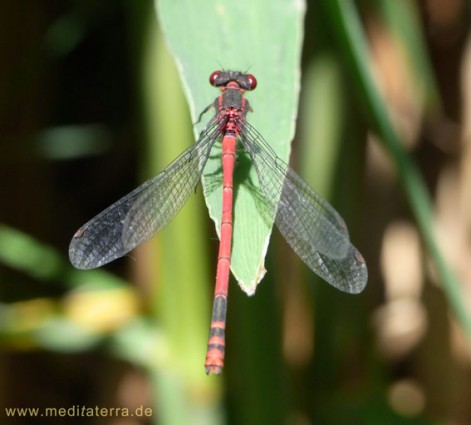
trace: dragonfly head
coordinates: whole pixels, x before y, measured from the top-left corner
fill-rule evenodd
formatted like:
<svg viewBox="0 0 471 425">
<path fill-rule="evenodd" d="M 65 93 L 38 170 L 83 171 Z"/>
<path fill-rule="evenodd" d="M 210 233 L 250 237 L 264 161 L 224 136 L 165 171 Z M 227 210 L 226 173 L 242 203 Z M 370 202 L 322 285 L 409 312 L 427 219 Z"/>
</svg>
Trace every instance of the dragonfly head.
<svg viewBox="0 0 471 425">
<path fill-rule="evenodd" d="M 252 74 L 248 74 L 237 71 L 223 71 L 219 70 L 211 73 L 209 80 L 210 84 L 216 87 L 225 87 L 228 83 L 232 81 L 237 83 L 242 89 L 247 90 L 254 90 L 257 85 L 257 80 Z"/>
</svg>

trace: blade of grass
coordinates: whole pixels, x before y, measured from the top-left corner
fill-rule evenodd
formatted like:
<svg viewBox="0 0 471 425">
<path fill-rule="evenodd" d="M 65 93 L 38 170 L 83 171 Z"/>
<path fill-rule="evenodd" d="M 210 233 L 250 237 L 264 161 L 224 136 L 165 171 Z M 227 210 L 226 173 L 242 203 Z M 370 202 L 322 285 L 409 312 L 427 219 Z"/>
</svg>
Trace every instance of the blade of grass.
<svg viewBox="0 0 471 425">
<path fill-rule="evenodd" d="M 210 309 L 208 297 L 205 291 L 209 278 L 207 252 L 204 248 L 205 238 L 203 212 L 198 207 L 197 192 L 175 219 L 175 223 L 164 229 L 156 240 L 159 245 L 158 251 L 161 260 L 159 264 L 154 263 L 150 271 L 162 284 L 156 290 L 159 316 L 172 336 L 176 351 L 182 351 L 185 355 L 182 366 L 191 369 L 190 364 L 198 365 L 194 373 L 202 372 L 201 365 L 193 359 L 204 359 L 205 345 L 208 329 L 207 317 Z M 149 145 L 146 149 L 145 160 L 145 168 L 154 170 L 150 174 L 162 169 L 191 143 L 191 125 L 188 120 L 185 100 L 179 88 L 180 84 L 176 76 L 176 72 L 171 59 L 157 31 L 156 25 L 152 23 L 153 29 L 149 37 L 149 47 L 146 53 L 144 74 L 146 115 Z"/>
<path fill-rule="evenodd" d="M 73 268 L 64 257 L 64 255 L 54 248 L 37 240 L 31 236 L 17 229 L 0 223 L 0 263 L 22 272 L 32 277 L 41 281 L 56 282 L 69 289 L 75 289 L 77 288 L 98 290 L 124 288 L 128 286 L 127 282 L 113 275 L 102 270 L 79 271 Z"/>
<path fill-rule="evenodd" d="M 288 160 L 297 109 L 300 70 L 299 72 L 304 4 L 300 0 L 261 1 L 242 0 L 235 2 L 217 0 L 183 1 L 162 0 L 156 2 L 158 13 L 166 40 L 176 60 L 190 104 L 192 118 L 195 122 L 198 115 L 219 93 L 207 83 L 210 73 L 219 68 L 244 71 L 249 70 L 258 78 L 258 88 L 247 96 L 255 112 L 249 118 L 251 122 L 263 135 L 282 159 Z M 271 230 L 259 213 L 253 197 L 253 187 L 258 181 L 252 166 L 245 170 L 239 162 L 239 176 L 246 176 L 238 185 L 234 208 L 234 234 L 233 238 L 232 271 L 244 291 L 251 296 L 264 274 L 264 259 Z M 207 206 L 219 232 L 222 187 L 219 176 L 221 167 L 219 155 L 208 161 L 203 181 Z M 202 122 L 194 129 L 197 135 L 204 126 Z"/>
<path fill-rule="evenodd" d="M 466 334 L 471 338 L 471 321 L 468 313 L 464 305 L 459 281 L 445 260 L 437 244 L 433 228 L 433 212 L 431 202 L 423 181 L 416 167 L 404 149 L 388 115 L 386 108 L 377 88 L 374 83 L 374 78 L 368 67 L 368 57 L 365 37 L 363 33 L 357 11 L 350 0 L 323 0 L 322 3 L 329 17 L 329 22 L 336 27 L 335 33 L 342 48 L 360 92 L 375 130 L 380 137 L 386 150 L 391 156 L 397 168 L 398 174 L 431 258 L 443 283 L 443 288 L 450 304 L 458 320 Z"/>
<path fill-rule="evenodd" d="M 429 58 L 426 53 L 425 42 L 423 38 L 423 32 L 420 27 L 416 2 L 380 0 L 377 4 L 384 18 L 403 48 L 411 65 L 410 70 L 414 77 L 416 85 L 421 88 L 421 95 L 425 97 L 427 101 L 427 106 L 433 110 L 440 107 L 440 100 L 436 81 L 432 71 Z"/>
<path fill-rule="evenodd" d="M 207 290 L 210 279 L 208 269 L 208 238 L 205 233 L 203 211 L 198 205 L 198 190 L 171 224 L 147 245 L 150 261 L 144 271 L 148 281 L 153 285 L 152 306 L 153 315 L 165 334 L 168 350 L 164 363 L 156 363 L 148 369 L 150 379 L 158 423 L 173 424 L 191 423 L 200 424 L 220 424 L 220 382 L 208 379 L 203 371 L 210 314 L 209 298 Z M 147 139 L 143 159 L 146 176 L 161 170 L 192 142 L 192 130 L 185 101 L 173 62 L 165 47 L 155 19 L 151 19 L 146 37 L 146 47 L 143 53 L 143 101 Z"/>
</svg>

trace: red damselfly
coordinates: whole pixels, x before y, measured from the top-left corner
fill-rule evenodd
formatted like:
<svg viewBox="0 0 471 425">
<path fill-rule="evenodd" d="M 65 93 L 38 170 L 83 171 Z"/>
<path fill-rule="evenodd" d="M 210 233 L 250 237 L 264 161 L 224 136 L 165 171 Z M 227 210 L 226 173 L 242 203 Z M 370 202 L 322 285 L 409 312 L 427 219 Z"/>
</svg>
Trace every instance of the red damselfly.
<svg viewBox="0 0 471 425">
<path fill-rule="evenodd" d="M 222 140 L 223 203 L 213 311 L 205 366 L 207 373 L 221 374 L 224 363 L 225 329 L 232 236 L 233 190 L 233 173 L 238 139 L 250 157 L 259 180 L 261 210 L 270 223 L 274 221 L 287 242 L 308 267 L 333 286 L 345 292 L 354 294 L 363 291 L 367 281 L 367 267 L 361 254 L 351 243 L 346 225 L 341 216 L 289 167 L 284 161 L 279 158 L 257 130 L 246 121 L 246 114 L 251 110 L 243 92 L 255 89 L 257 82 L 253 75 L 234 71 L 214 71 L 210 77 L 210 83 L 221 90 L 220 96 L 201 113 L 200 117 L 213 107 L 216 113 L 202 132 L 197 142 L 187 149 L 164 170 L 106 209 L 79 229 L 72 238 L 69 249 L 69 256 L 72 264 L 79 269 L 89 269 L 99 267 L 129 252 L 138 245 L 147 240 L 171 221 L 194 191 L 199 182 L 211 150 L 216 141 Z"/>
</svg>

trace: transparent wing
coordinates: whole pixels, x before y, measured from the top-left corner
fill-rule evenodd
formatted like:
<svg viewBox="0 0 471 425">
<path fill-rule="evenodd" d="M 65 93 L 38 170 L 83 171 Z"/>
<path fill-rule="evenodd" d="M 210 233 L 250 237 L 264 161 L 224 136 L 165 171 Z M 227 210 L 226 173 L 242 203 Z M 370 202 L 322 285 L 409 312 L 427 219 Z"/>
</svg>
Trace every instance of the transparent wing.
<svg viewBox="0 0 471 425">
<path fill-rule="evenodd" d="M 264 198 L 263 203 L 269 214 L 290 246 L 309 268 L 337 289 L 350 293 L 360 293 L 366 285 L 368 275 L 365 261 L 357 249 L 351 244 L 345 222 L 332 206 L 325 201 L 284 162 L 276 154 L 260 134 L 248 123 L 243 124 L 241 134 L 241 141 L 251 158 L 257 173 Z"/>
<path fill-rule="evenodd" d="M 212 146 L 220 134 L 219 123 L 213 118 L 201 135 L 198 141 L 187 149 L 183 153 L 158 175 L 150 179 L 106 209 L 88 222 L 77 231 L 71 241 L 69 248 L 69 257 L 72 264 L 78 269 L 89 269 L 99 267 L 115 259 L 125 255 L 138 245 L 149 239 L 172 220 L 185 203 L 198 184 Z"/>
</svg>

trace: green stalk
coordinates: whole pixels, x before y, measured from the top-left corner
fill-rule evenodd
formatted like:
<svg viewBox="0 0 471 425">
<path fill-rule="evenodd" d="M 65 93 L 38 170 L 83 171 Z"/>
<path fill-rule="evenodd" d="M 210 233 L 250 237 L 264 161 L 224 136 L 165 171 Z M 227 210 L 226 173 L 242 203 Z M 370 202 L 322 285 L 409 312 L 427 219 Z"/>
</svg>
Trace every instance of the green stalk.
<svg viewBox="0 0 471 425">
<path fill-rule="evenodd" d="M 431 201 L 422 178 L 413 162 L 404 149 L 399 137 L 392 124 L 383 100 L 374 82 L 374 78 L 368 67 L 367 45 L 357 12 L 351 0 L 323 0 L 323 5 L 329 17 L 329 21 L 336 27 L 335 33 L 342 48 L 360 92 L 375 130 L 396 166 L 398 174 L 416 220 L 427 249 L 441 279 L 445 293 L 457 319 L 467 335 L 471 338 L 471 321 L 468 313 L 462 301 L 464 299 L 460 288 L 461 284 L 445 260 L 437 243 L 433 228 L 433 211 Z"/>
<path fill-rule="evenodd" d="M 150 376 L 154 394 L 158 423 L 173 424 L 191 423 L 198 424 L 221 424 L 219 385 L 217 381 L 209 379 L 204 372 L 204 361 L 210 321 L 210 292 L 207 287 L 213 282 L 208 270 L 208 239 L 204 225 L 203 204 L 199 189 L 170 225 L 149 243 L 150 263 L 145 272 L 154 288 L 150 303 L 153 317 L 157 325 L 161 328 L 168 346 L 168 352 L 164 364 L 151 366 Z M 192 128 L 177 71 L 164 45 L 156 24 L 156 19 L 151 19 L 143 60 L 143 92 L 148 144 L 143 155 L 147 177 L 160 171 L 193 142 Z"/>
</svg>

